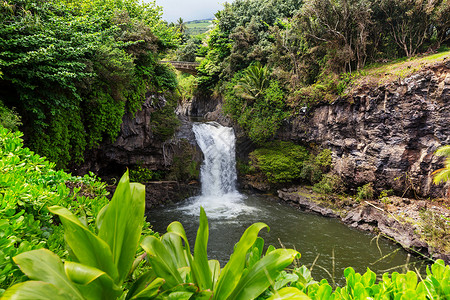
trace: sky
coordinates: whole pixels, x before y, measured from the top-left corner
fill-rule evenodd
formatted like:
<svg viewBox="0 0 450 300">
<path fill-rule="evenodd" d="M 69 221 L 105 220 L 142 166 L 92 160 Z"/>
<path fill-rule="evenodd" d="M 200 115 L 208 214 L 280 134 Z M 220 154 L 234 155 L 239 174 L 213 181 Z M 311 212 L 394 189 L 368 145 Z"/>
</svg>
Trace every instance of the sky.
<svg viewBox="0 0 450 300">
<path fill-rule="evenodd" d="M 184 21 L 188 21 L 204 19 L 213 18 L 215 13 L 223 8 L 223 3 L 233 1 L 219 0 L 156 0 L 156 4 L 163 7 L 163 19 L 169 22 L 175 22 L 181 17 Z"/>
</svg>

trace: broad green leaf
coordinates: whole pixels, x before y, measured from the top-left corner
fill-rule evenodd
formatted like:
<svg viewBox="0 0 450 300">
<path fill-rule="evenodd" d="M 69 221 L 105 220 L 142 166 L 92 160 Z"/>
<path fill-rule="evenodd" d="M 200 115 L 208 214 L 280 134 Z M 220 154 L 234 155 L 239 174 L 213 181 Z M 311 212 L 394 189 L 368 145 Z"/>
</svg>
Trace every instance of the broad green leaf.
<svg viewBox="0 0 450 300">
<path fill-rule="evenodd" d="M 96 268 L 88 266 L 79 263 L 67 261 L 64 264 L 64 269 L 67 276 L 72 282 L 78 284 L 82 285 L 86 285 L 90 283 L 99 277 L 106 273 Z"/>
<path fill-rule="evenodd" d="M 259 233 L 264 227 L 269 229 L 267 225 L 263 223 L 255 223 L 248 227 L 236 245 L 233 253 L 230 257 L 230 259 L 221 272 L 215 288 L 214 289 L 215 295 L 215 299 L 222 300 L 228 299 L 228 297 L 234 289 L 239 281 L 243 271 L 245 263 L 246 257 L 247 252 L 254 243 Z"/>
<path fill-rule="evenodd" d="M 116 266 L 114 265 L 112 255 L 109 246 L 101 239 L 86 228 L 70 211 L 65 208 L 57 206 L 47 208 L 53 213 L 59 216 L 64 226 L 66 240 L 72 252 L 80 263 L 105 271 L 109 276 L 117 281 L 118 273 Z"/>
<path fill-rule="evenodd" d="M 122 292 L 120 288 L 115 285 L 113 280 L 105 272 L 95 268 L 74 262 L 66 261 L 64 265 L 66 275 L 71 281 L 75 283 L 82 294 L 86 299 L 93 300 L 101 299 L 105 300 L 118 298 Z"/>
<path fill-rule="evenodd" d="M 46 249 L 41 249 L 37 250 L 34 250 L 22 253 L 13 258 L 16 264 L 18 264 L 20 268 L 30 279 L 45 282 L 51 284 L 64 293 L 71 296 L 72 299 L 84 299 L 81 293 L 67 277 L 65 273 L 63 264 L 57 255 Z"/>
<path fill-rule="evenodd" d="M 186 253 L 184 248 L 183 245 L 181 237 L 178 234 L 170 232 L 168 232 L 161 237 L 161 241 L 176 260 L 176 266 L 179 268 L 188 266 L 188 263 L 186 259 Z"/>
<path fill-rule="evenodd" d="M 154 281 L 155 281 L 156 277 L 157 277 L 152 268 L 150 270 L 144 273 L 135 280 L 133 284 L 130 288 L 125 299 L 126 300 L 128 300 L 140 293 L 142 291 Z"/>
<path fill-rule="evenodd" d="M 418 280 L 417 275 L 415 272 L 409 271 L 406 274 L 406 281 L 408 289 L 412 289 L 415 290 L 417 285 Z"/>
<path fill-rule="evenodd" d="M 321 284 L 317 291 L 317 298 L 320 299 L 324 300 L 329 299 L 332 292 L 332 289 L 330 285 L 328 284 Z"/>
<path fill-rule="evenodd" d="M 168 225 L 167 229 L 167 233 L 170 233 L 168 232 L 174 233 L 180 236 L 183 240 L 185 244 L 186 252 L 187 257 L 189 262 L 189 265 L 192 265 L 192 260 L 193 258 L 190 251 L 189 241 L 188 241 L 184 228 L 180 222 L 175 221 Z"/>
<path fill-rule="evenodd" d="M 110 247 L 114 263 L 118 271 L 118 277 L 117 284 L 120 286 L 126 277 L 133 262 L 135 253 L 138 246 L 142 228 L 142 224 L 145 211 L 145 186 L 136 183 L 130 184 L 129 180 L 128 171 L 122 177 L 112 199 L 103 215 L 99 231 L 99 237 L 105 241 Z"/>
<path fill-rule="evenodd" d="M 256 263 L 252 268 L 248 269 L 248 273 L 242 276 L 232 293 L 226 300 L 242 300 L 253 299 L 259 295 L 270 286 L 270 283 L 273 282 L 278 275 L 285 267 L 289 266 L 292 262 L 299 254 L 298 252 L 292 249 L 278 249 L 273 251 Z"/>
<path fill-rule="evenodd" d="M 209 260 L 208 262 L 211 274 L 212 281 L 212 285 L 215 286 L 220 274 L 220 265 L 219 261 L 215 260 Z"/>
<path fill-rule="evenodd" d="M 298 281 L 299 279 L 298 275 L 291 273 L 282 272 L 273 285 L 274 286 L 272 286 L 275 291 L 279 290 L 284 287 L 289 283 Z M 281 278 L 279 277 L 282 276 Z"/>
<path fill-rule="evenodd" d="M 260 237 L 258 237 L 255 242 L 255 243 L 250 250 L 249 253 L 247 260 L 247 267 L 252 267 L 256 262 L 260 260 L 263 252 L 264 244 L 264 240 Z"/>
<path fill-rule="evenodd" d="M 148 259 L 152 268 L 157 276 L 165 279 L 166 281 L 165 287 L 172 288 L 178 285 L 184 283 L 177 269 L 176 264 L 176 258 L 173 257 L 164 245 L 160 240 L 153 236 L 147 236 L 141 243 L 142 248 L 146 251 L 148 255 Z"/>
<path fill-rule="evenodd" d="M 286 287 L 278 291 L 274 295 L 267 299 L 268 300 L 308 300 L 312 299 L 310 298 L 305 294 L 296 288 L 292 287 Z M 320 299 L 327 299 L 325 298 L 317 298 Z"/>
<path fill-rule="evenodd" d="M 64 292 L 64 290 L 60 289 L 49 283 L 40 281 L 28 281 L 26 282 L 20 283 L 13 286 L 6 290 L 1 299 L 6 300 L 50 300 L 48 299 L 57 300 L 63 300 L 74 299 L 72 296 Z M 75 298 L 78 299 L 84 299 L 82 298 Z"/>
<path fill-rule="evenodd" d="M 156 296 L 158 293 L 161 287 L 165 282 L 164 279 L 160 278 L 156 278 L 156 279 L 152 281 L 141 291 L 135 295 L 134 295 L 130 298 L 129 299 L 127 294 L 127 299 L 137 300 L 140 299 L 144 300 L 145 299 L 150 299 Z"/>
<path fill-rule="evenodd" d="M 200 290 L 213 289 L 212 283 L 211 272 L 209 266 L 207 255 L 207 248 L 209 233 L 208 223 L 206 215 L 203 207 L 201 207 L 200 214 L 200 222 L 199 227 L 197 233 L 196 240 L 194 248 L 194 263 L 191 267 L 194 274 L 194 279 L 198 285 Z"/>
<path fill-rule="evenodd" d="M 195 293 L 192 292 L 180 291 L 178 292 L 173 292 L 168 296 L 168 300 L 186 300 L 190 299 L 193 294 Z"/>
<path fill-rule="evenodd" d="M 372 272 L 368 267 L 366 272 L 362 277 L 362 282 L 365 287 L 370 287 L 375 283 L 376 279 L 376 274 L 373 272 Z"/>
</svg>

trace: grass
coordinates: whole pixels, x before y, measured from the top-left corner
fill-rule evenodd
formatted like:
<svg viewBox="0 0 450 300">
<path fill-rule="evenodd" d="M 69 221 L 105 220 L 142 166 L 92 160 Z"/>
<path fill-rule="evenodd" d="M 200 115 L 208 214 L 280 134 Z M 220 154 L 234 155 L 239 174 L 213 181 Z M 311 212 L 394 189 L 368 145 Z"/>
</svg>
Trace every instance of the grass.
<svg viewBox="0 0 450 300">
<path fill-rule="evenodd" d="M 408 59 L 403 58 L 392 62 L 381 64 L 372 65 L 365 68 L 361 71 L 361 75 L 355 78 L 350 86 L 350 90 L 355 90 L 361 87 L 374 87 L 383 85 L 394 81 L 403 79 L 419 71 L 430 67 L 447 59 L 450 59 L 450 51 L 446 51 L 435 54 L 425 56 L 408 58 Z"/>
<path fill-rule="evenodd" d="M 192 21 L 186 22 L 187 32 L 187 34 L 194 36 L 197 35 L 207 32 L 212 24 L 212 20 L 194 20 L 196 21 Z"/>
</svg>

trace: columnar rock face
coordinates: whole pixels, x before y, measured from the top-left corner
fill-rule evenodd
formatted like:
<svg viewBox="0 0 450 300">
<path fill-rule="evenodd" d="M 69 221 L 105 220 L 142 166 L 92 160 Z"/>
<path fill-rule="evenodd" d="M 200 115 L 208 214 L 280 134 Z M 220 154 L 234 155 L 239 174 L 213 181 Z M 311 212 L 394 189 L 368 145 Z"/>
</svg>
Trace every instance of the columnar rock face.
<svg viewBox="0 0 450 300">
<path fill-rule="evenodd" d="M 298 143 L 315 144 L 332 150 L 334 171 L 341 176 L 350 187 L 356 187 L 372 181 L 378 190 L 392 188 L 398 193 L 435 197 L 442 196 L 447 189 L 432 184 L 431 172 L 442 167 L 443 159 L 433 155 L 437 147 L 450 143 L 450 61 L 424 70 L 409 77 L 374 89 L 361 89 L 350 96 L 337 99 L 334 103 L 321 105 L 291 120 L 279 134 L 279 138 L 294 141 Z"/>
</svg>

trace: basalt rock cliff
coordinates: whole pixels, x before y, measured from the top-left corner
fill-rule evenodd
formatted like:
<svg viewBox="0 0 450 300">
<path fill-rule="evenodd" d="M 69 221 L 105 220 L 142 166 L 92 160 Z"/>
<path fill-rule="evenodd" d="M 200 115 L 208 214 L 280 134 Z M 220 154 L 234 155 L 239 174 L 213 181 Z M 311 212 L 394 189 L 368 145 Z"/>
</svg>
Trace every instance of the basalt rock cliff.
<svg viewBox="0 0 450 300">
<path fill-rule="evenodd" d="M 362 88 L 346 97 L 342 97 L 330 104 L 326 103 L 318 105 L 309 111 L 290 120 L 280 133 L 279 138 L 305 144 L 313 144 L 332 150 L 334 171 L 351 187 L 356 187 L 372 181 L 378 190 L 391 188 L 399 194 L 405 193 L 410 196 L 435 197 L 442 196 L 446 189 L 432 184 L 431 173 L 435 170 L 441 168 L 443 159 L 434 155 L 435 150 L 441 145 L 450 144 L 450 60 L 422 70 L 404 79 L 371 89 Z"/>
</svg>

